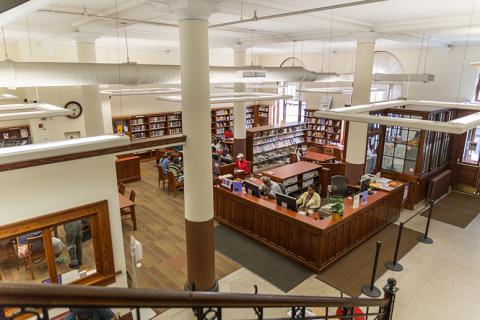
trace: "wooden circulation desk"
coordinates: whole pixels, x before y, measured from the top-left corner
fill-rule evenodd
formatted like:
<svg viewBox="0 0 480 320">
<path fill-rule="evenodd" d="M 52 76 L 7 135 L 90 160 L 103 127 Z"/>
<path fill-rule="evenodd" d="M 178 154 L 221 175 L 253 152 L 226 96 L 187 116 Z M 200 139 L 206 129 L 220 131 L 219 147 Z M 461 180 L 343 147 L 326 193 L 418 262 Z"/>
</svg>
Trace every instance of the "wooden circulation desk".
<svg viewBox="0 0 480 320">
<path fill-rule="evenodd" d="M 277 205 L 275 200 L 260 198 L 244 193 L 233 193 L 217 186 L 214 187 L 214 204 L 215 218 L 221 223 L 273 250 L 317 272 L 321 271 L 398 218 L 402 207 L 404 184 L 389 192 L 379 191 L 369 196 L 367 204 L 361 205 L 356 209 L 352 209 L 352 199 L 345 199 L 345 207 L 343 217 L 335 221 L 331 217 L 321 220 L 317 220 L 297 213 Z"/>
</svg>

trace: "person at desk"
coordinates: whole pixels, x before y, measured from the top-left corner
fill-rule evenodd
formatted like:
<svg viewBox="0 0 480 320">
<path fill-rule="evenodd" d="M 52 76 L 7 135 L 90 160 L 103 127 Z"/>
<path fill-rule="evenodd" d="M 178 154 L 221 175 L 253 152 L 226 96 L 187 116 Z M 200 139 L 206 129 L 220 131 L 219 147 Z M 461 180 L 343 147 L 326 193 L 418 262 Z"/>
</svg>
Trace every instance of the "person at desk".
<svg viewBox="0 0 480 320">
<path fill-rule="evenodd" d="M 234 137 L 231 131 L 227 129 L 224 132 L 224 138 L 227 140 L 233 139 Z"/>
<path fill-rule="evenodd" d="M 220 156 L 220 160 L 223 162 L 227 163 L 231 163 L 232 162 L 232 158 L 230 154 L 229 155 L 229 151 L 228 147 L 225 147 L 223 150 L 223 151 Z"/>
<path fill-rule="evenodd" d="M 314 185 L 309 185 L 306 192 L 303 193 L 297 201 L 298 211 L 314 211 L 320 208 L 321 203 L 321 199 L 319 194 L 315 191 L 315 189 Z"/>
<path fill-rule="evenodd" d="M 303 146 L 303 145 L 299 144 L 295 147 L 295 152 L 297 159 L 297 161 L 301 161 L 301 157 L 305 155 L 307 149 Z"/>
<path fill-rule="evenodd" d="M 173 159 L 173 156 L 169 153 L 165 153 L 163 157 L 159 160 L 158 165 L 161 166 L 165 174 L 168 172 L 170 165 Z"/>
<path fill-rule="evenodd" d="M 263 176 L 259 179 L 263 182 L 262 183 L 259 187 L 260 193 L 274 200 L 276 193 L 284 194 L 283 193 L 278 183 L 272 181 L 269 177 Z"/>
<path fill-rule="evenodd" d="M 238 159 L 235 162 L 235 169 L 244 171 L 245 174 L 249 174 L 250 173 L 247 161 L 244 159 L 244 155 L 241 153 L 239 153 L 236 158 Z"/>
<path fill-rule="evenodd" d="M 212 145 L 213 149 L 214 148 L 216 153 L 221 153 L 223 149 L 223 146 L 221 142 L 221 139 L 217 138 L 215 138 L 214 143 Z"/>
<path fill-rule="evenodd" d="M 182 182 L 184 179 L 183 171 L 182 166 L 180 162 L 180 158 L 175 158 L 170 166 L 169 171 L 172 172 L 177 182 Z"/>
</svg>

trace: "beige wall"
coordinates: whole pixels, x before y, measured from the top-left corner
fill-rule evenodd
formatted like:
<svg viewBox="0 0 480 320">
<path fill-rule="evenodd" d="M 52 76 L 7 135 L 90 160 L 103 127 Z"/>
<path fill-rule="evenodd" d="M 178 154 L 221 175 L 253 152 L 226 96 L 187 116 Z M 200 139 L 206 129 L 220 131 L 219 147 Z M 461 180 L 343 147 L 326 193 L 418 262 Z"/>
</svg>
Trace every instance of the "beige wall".
<svg viewBox="0 0 480 320">
<path fill-rule="evenodd" d="M 122 274 L 117 279 L 117 285 L 126 286 L 125 258 L 123 244 L 123 236 L 119 208 L 115 166 L 113 154 L 96 157 L 45 165 L 10 171 L 0 172 L 0 192 L 2 199 L 0 203 L 0 225 L 11 223 L 39 216 L 106 199 L 108 203 L 115 265 L 115 270 L 121 270 Z"/>
</svg>

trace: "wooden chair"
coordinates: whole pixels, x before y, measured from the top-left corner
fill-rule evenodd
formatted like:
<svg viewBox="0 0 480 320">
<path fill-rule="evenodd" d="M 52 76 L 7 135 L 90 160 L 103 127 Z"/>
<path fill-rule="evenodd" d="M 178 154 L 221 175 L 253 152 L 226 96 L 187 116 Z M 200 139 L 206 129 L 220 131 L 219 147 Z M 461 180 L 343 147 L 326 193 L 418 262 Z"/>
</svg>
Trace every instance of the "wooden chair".
<svg viewBox="0 0 480 320">
<path fill-rule="evenodd" d="M 16 243 L 14 239 L 3 239 L 1 240 L 0 241 L 0 258 L 11 258 L 15 259 L 17 268 L 19 271 L 18 258 L 16 247 Z"/>
<path fill-rule="evenodd" d="M 121 183 L 119 183 L 118 188 L 118 192 L 123 195 L 125 195 L 125 192 L 126 188 L 125 184 Z"/>
<path fill-rule="evenodd" d="M 176 194 L 177 190 L 183 190 L 184 184 L 183 186 L 183 182 L 179 182 L 176 180 L 174 175 L 173 172 L 169 171 L 167 173 L 168 181 L 168 185 L 167 187 L 168 193 L 172 190 L 174 194 L 174 197 L 176 197 Z"/>
<path fill-rule="evenodd" d="M 131 219 L 133 223 L 133 229 L 136 230 L 137 230 L 136 215 L 135 205 L 130 207 L 122 209 L 121 212 L 122 220 L 126 220 Z M 130 201 L 135 202 L 136 194 L 134 190 L 131 190 L 129 198 Z"/>
<path fill-rule="evenodd" d="M 33 264 L 40 262 L 46 258 L 44 245 L 43 240 L 43 234 L 28 238 L 27 239 L 28 254 L 25 258 L 25 265 L 27 270 L 30 270 L 31 274 L 32 280 L 35 280 L 34 270 L 33 268 Z"/>
<path fill-rule="evenodd" d="M 168 180 L 166 175 L 164 171 L 163 170 L 162 166 L 158 165 L 157 164 L 158 174 L 158 183 L 160 187 L 160 182 L 162 182 L 163 189 L 165 192 L 165 184 L 168 183 Z"/>
<path fill-rule="evenodd" d="M 297 155 L 295 153 L 291 152 L 290 151 L 289 156 L 290 164 L 296 163 L 298 159 L 297 160 Z"/>
</svg>

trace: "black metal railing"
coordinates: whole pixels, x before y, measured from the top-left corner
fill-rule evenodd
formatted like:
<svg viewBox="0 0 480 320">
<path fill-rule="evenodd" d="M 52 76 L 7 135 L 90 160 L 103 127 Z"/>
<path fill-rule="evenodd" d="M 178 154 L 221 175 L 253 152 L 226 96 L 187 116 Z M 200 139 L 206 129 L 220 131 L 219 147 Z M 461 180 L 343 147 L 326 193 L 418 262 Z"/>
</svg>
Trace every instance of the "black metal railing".
<svg viewBox="0 0 480 320">
<path fill-rule="evenodd" d="M 240 308 L 252 308 L 254 319 L 263 319 L 267 308 L 284 308 L 289 310 L 290 314 L 276 319 L 367 319 L 390 320 L 392 317 L 397 289 L 395 280 L 390 278 L 383 289 L 384 296 L 378 299 L 366 298 L 325 297 L 309 296 L 257 294 L 256 286 L 254 294 L 202 292 L 166 291 L 155 289 L 137 289 L 102 287 L 89 287 L 85 286 L 5 283 L 0 283 L 0 320 L 16 320 L 34 317 L 38 320 L 50 320 L 50 308 L 87 308 L 91 310 L 110 308 L 128 308 L 137 315 L 137 320 L 141 320 L 140 313 L 140 308 L 187 308 L 192 310 L 195 317 L 200 320 L 207 319 L 222 319 L 222 313 L 223 309 Z M 310 312 L 310 308 L 314 309 L 314 313 Z"/>
</svg>

